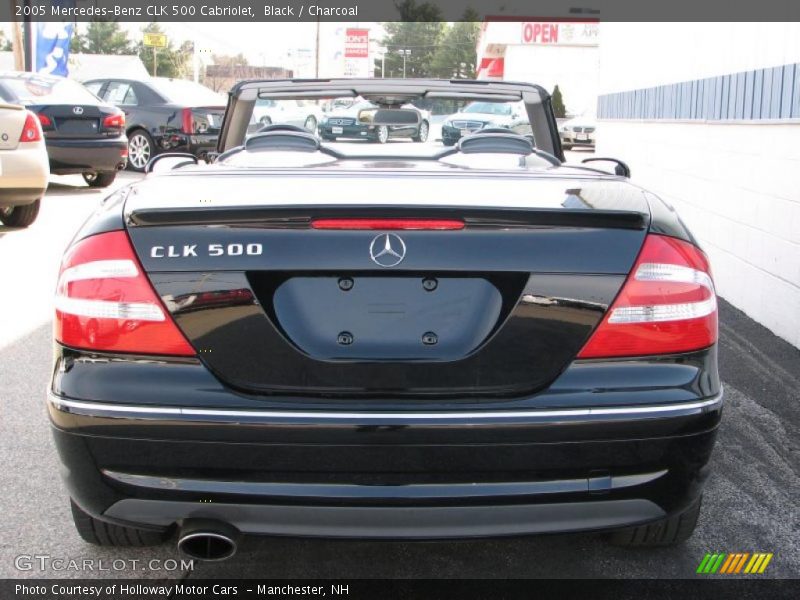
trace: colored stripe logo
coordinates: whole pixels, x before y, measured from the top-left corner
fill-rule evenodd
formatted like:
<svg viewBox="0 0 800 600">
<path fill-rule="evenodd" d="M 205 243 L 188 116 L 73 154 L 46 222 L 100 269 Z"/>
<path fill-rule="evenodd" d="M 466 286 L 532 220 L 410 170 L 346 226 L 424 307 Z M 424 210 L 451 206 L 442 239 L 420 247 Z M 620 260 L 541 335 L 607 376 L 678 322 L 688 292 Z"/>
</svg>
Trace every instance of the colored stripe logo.
<svg viewBox="0 0 800 600">
<path fill-rule="evenodd" d="M 696 571 L 697 574 L 763 574 L 771 560 L 774 553 L 706 553 Z"/>
</svg>

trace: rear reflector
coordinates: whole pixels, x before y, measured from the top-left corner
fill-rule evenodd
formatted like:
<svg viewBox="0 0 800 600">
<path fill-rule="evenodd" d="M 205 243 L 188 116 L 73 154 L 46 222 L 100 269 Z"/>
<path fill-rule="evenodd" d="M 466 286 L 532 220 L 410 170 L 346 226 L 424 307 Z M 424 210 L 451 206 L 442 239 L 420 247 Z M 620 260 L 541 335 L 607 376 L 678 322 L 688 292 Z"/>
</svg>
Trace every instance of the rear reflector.
<svg viewBox="0 0 800 600">
<path fill-rule="evenodd" d="M 39 120 L 35 114 L 27 111 L 25 122 L 20 137 L 19 142 L 36 142 L 42 140 L 42 128 Z"/>
<path fill-rule="evenodd" d="M 718 333 L 716 296 L 708 262 L 704 254 L 692 244 L 666 236 L 648 235 L 636 264 L 618 296 L 606 315 L 579 354 L 577 358 L 592 358 L 681 353 L 708 347 L 716 342 Z"/>
<path fill-rule="evenodd" d="M 193 113 L 191 108 L 182 108 L 182 129 L 183 133 L 191 135 L 194 134 L 194 124 Z"/>
<path fill-rule="evenodd" d="M 353 218 L 349 219 L 334 218 L 330 219 L 317 219 L 312 221 L 311 225 L 313 229 L 354 230 L 462 230 L 465 226 L 465 222 L 458 220 L 432 219 L 383 219 Z"/>
<path fill-rule="evenodd" d="M 93 236 L 82 240 L 69 249 L 62 262 L 55 299 L 56 314 L 55 325 L 55 339 L 66 346 L 100 351 L 163 355 L 194 355 L 195 351 L 178 329 L 143 273 L 124 231 L 114 231 Z"/>
</svg>

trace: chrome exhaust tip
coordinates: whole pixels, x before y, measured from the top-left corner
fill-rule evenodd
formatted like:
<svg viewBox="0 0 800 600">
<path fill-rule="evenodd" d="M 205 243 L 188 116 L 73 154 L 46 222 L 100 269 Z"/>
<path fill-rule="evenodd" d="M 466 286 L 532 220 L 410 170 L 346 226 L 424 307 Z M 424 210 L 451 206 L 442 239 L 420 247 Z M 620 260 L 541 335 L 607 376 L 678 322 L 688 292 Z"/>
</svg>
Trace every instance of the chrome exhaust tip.
<svg viewBox="0 0 800 600">
<path fill-rule="evenodd" d="M 179 551 L 184 555 L 194 560 L 205 561 L 221 561 L 229 559 L 236 553 L 238 546 L 238 541 L 241 535 L 237 529 L 228 523 L 207 519 L 189 519 L 184 522 L 179 532 L 177 546 Z"/>
</svg>

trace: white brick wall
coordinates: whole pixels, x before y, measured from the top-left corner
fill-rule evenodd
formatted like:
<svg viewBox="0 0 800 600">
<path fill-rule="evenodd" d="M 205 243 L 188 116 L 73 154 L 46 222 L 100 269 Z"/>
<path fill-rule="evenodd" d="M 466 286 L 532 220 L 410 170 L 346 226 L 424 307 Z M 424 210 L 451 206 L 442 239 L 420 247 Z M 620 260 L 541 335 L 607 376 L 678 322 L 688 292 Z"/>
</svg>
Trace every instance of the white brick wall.
<svg viewBox="0 0 800 600">
<path fill-rule="evenodd" d="M 719 294 L 753 318 L 794 345 L 800 347 L 800 123 L 740 123 L 602 121 L 598 130 L 598 156 L 613 156 L 626 161 L 632 167 L 633 181 L 653 191 L 674 206 L 710 256 Z"/>
</svg>

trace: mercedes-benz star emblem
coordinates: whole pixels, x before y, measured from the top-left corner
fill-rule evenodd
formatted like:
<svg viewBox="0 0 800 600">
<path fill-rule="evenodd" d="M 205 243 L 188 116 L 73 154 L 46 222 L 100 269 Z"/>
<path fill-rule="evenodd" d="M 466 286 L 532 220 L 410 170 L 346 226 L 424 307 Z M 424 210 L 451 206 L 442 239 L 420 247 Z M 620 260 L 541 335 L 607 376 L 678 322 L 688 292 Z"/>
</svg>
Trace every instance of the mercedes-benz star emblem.
<svg viewBox="0 0 800 600">
<path fill-rule="evenodd" d="M 79 106 L 75 106 L 72 110 L 74 114 L 79 115 L 83 114 L 84 110 L 83 107 Z"/>
<path fill-rule="evenodd" d="M 399 264 L 404 259 L 406 252 L 406 245 L 400 237 L 394 234 L 382 234 L 375 237 L 370 244 L 370 256 L 373 261 L 380 266 L 385 267 L 393 267 Z"/>
</svg>

